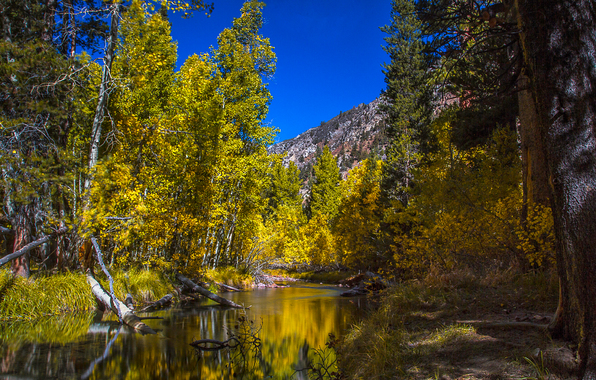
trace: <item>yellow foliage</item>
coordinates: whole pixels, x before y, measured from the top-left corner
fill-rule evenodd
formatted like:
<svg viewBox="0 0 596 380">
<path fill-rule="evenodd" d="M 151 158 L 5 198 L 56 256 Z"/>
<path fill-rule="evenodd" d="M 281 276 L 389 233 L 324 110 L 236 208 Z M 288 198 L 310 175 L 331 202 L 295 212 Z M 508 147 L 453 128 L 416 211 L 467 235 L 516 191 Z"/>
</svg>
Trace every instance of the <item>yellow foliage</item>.
<svg viewBox="0 0 596 380">
<path fill-rule="evenodd" d="M 301 233 L 303 240 L 304 252 L 313 264 L 326 266 L 336 264 L 338 263 L 339 259 L 336 253 L 335 240 L 329 227 L 328 219 L 322 214 L 317 214 L 311 218 L 311 219 L 305 226 L 301 228 Z"/>
<path fill-rule="evenodd" d="M 382 214 L 379 206 L 380 182 L 382 171 L 382 161 L 366 160 L 357 167 L 351 170 L 346 180 L 341 183 L 342 197 L 338 214 L 333 228 L 335 243 L 343 264 L 349 267 L 360 267 L 373 266 L 378 267 L 385 260 L 381 252 L 382 247 L 378 243 L 379 239 L 381 218 Z"/>
<path fill-rule="evenodd" d="M 539 267 L 543 265 L 555 265 L 554 247 L 555 243 L 552 210 L 548 207 L 536 204 L 532 207 L 528 207 L 528 214 L 525 226 L 519 224 L 516 229 L 516 233 L 519 240 L 519 244 L 517 248 L 523 251 L 527 260 L 531 264 Z"/>
<path fill-rule="evenodd" d="M 402 273 L 413 275 L 422 275 L 432 267 L 447 270 L 483 262 L 511 262 L 515 260 L 528 260 L 531 264 L 539 266 L 552 259 L 552 218 L 550 209 L 537 207 L 530 210 L 526 228 L 521 227 L 521 166 L 517 152 L 516 136 L 507 129 L 496 130 L 488 144 L 465 151 L 459 151 L 449 143 L 450 127 L 448 120 L 438 118 L 433 126 L 439 138 L 440 150 L 432 156 L 429 164 L 418 169 L 415 174 L 416 187 L 408 206 L 396 205 L 393 210 L 386 213 L 386 220 L 396 232 L 391 246 L 395 268 Z"/>
</svg>

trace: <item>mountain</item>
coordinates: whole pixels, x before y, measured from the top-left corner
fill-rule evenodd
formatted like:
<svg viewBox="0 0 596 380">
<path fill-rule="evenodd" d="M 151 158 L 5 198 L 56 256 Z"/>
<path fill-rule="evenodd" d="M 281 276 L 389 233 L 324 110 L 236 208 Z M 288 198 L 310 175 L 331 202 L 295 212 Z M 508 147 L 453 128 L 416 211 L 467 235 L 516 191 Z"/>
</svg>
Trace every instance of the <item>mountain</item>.
<svg viewBox="0 0 596 380">
<path fill-rule="evenodd" d="M 304 179 L 310 174 L 318 148 L 321 152 L 326 144 L 338 160 L 338 164 L 343 178 L 345 178 L 349 170 L 368 157 L 374 152 L 382 157 L 386 144 L 384 133 L 384 118 L 379 109 L 382 100 L 378 98 L 368 104 L 362 104 L 338 115 L 327 122 L 323 122 L 317 127 L 312 128 L 291 139 L 280 142 L 270 146 L 268 150 L 270 154 L 280 154 L 287 152 L 283 163 L 287 166 L 291 160 L 298 166 Z"/>
</svg>

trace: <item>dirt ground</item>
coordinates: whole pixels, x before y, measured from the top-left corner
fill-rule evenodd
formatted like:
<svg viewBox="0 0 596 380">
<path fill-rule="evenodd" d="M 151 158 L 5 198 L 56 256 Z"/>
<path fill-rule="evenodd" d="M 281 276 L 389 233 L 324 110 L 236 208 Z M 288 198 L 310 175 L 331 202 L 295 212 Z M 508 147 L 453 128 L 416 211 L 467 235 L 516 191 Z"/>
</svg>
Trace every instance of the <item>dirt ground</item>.
<svg viewBox="0 0 596 380">
<path fill-rule="evenodd" d="M 408 345 L 412 348 L 412 363 L 406 366 L 406 377 L 416 379 L 426 379 L 430 378 L 447 380 L 462 379 L 572 379 L 576 371 L 575 348 L 568 343 L 552 339 L 546 329 L 556 307 L 555 297 L 540 298 L 514 286 L 504 287 L 477 286 L 472 288 L 447 290 L 442 302 L 422 302 L 419 310 L 402 315 L 404 326 L 410 338 Z"/>
<path fill-rule="evenodd" d="M 341 373 L 345 379 L 440 379 L 445 380 L 472 379 L 574 379 L 577 375 L 576 347 L 572 343 L 553 339 L 547 330 L 557 306 L 558 288 L 557 276 L 552 273 L 532 273 L 520 274 L 513 271 L 493 272 L 480 278 L 464 270 L 445 275 L 429 275 L 426 279 L 396 284 L 369 298 L 372 304 L 370 313 L 350 330 L 339 346 L 338 355 Z"/>
</svg>

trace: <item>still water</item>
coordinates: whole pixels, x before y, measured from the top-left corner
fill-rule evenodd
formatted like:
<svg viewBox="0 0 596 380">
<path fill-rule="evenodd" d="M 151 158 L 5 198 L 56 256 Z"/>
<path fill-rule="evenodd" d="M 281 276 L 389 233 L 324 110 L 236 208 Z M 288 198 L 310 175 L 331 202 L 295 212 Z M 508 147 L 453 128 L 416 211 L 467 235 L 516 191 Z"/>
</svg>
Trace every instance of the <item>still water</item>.
<svg viewBox="0 0 596 380">
<path fill-rule="evenodd" d="M 0 379 L 276 379 L 307 379 L 307 371 L 299 371 L 307 366 L 309 356 L 314 357 L 313 349 L 324 348 L 330 332 L 339 337 L 362 314 L 366 301 L 362 298 L 344 298 L 339 296 L 341 290 L 335 287 L 309 284 L 293 284 L 289 288 L 261 289 L 238 293 L 227 293 L 222 296 L 250 308 L 246 311 L 224 308 L 208 301 L 139 316 L 158 316 L 164 319 L 151 319 L 144 321 L 156 331 L 157 335 L 142 336 L 122 327 L 114 320 L 107 320 L 93 314 L 75 315 L 24 323 L 0 324 Z M 206 339 L 227 340 L 233 333 L 238 334 L 237 326 L 244 332 L 251 330 L 259 339 L 261 355 L 255 358 L 249 346 L 242 357 L 239 350 L 224 350 L 201 353 L 189 345 L 193 340 Z M 243 324 L 237 324 L 243 317 L 248 320 Z"/>
</svg>

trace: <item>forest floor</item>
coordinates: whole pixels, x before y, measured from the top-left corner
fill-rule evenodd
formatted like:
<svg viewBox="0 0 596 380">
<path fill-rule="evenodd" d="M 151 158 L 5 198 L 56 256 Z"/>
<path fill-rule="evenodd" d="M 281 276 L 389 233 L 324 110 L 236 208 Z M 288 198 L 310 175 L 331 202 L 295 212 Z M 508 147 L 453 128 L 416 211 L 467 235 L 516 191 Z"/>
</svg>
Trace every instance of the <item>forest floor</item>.
<svg viewBox="0 0 596 380">
<path fill-rule="evenodd" d="M 340 362 L 348 378 L 394 378 L 451 380 L 456 379 L 571 379 L 576 371 L 575 348 L 565 342 L 552 339 L 546 329 L 556 307 L 556 288 L 546 276 L 526 276 L 511 279 L 497 285 L 474 279 L 453 284 L 437 283 L 420 283 L 401 285 L 389 290 L 379 301 L 379 308 L 359 325 L 355 326 L 340 349 Z"/>
</svg>

